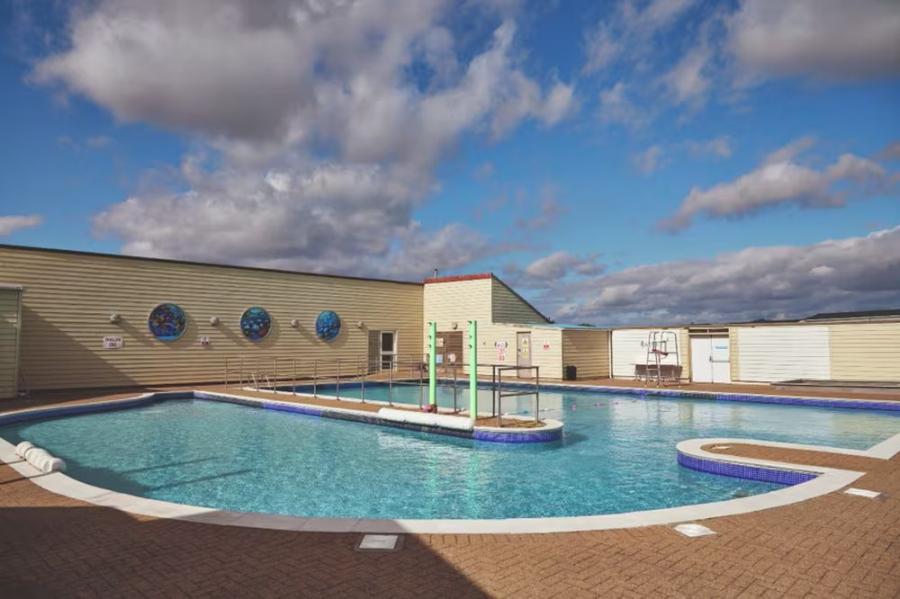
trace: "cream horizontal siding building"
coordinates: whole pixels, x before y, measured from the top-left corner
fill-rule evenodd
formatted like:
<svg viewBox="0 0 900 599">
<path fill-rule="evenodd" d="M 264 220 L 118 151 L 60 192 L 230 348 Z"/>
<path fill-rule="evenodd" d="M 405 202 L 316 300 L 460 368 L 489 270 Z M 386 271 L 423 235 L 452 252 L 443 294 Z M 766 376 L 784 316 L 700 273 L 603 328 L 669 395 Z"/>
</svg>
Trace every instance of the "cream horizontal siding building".
<svg viewBox="0 0 900 599">
<path fill-rule="evenodd" d="M 18 369 L 20 340 L 19 333 L 21 318 L 21 298 L 23 290 L 20 286 L 6 285 L 0 285 L 0 399 L 7 399 L 17 396 L 19 375 Z"/>
<path fill-rule="evenodd" d="M 313 360 L 321 360 L 320 369 L 334 371 L 338 357 L 346 361 L 343 372 L 354 371 L 354 361 L 366 358 L 371 331 L 395 331 L 399 353 L 418 353 L 422 345 L 422 283 L 408 283 L 84 253 L 0 246 L 0 283 L 22 285 L 26 290 L 22 307 L 19 371 L 30 389 L 50 389 L 223 382 L 226 356 L 244 357 L 246 370 L 272 371 L 272 358 L 295 358 L 302 373 L 311 372 Z M 148 315 L 156 305 L 169 302 L 179 305 L 188 317 L 185 333 L 176 341 L 161 342 L 148 332 Z M 272 318 L 271 332 L 260 342 L 249 341 L 238 326 L 243 311 L 252 306 L 262 306 Z M 339 336 L 330 343 L 317 338 L 314 325 L 319 312 L 332 309 L 343 320 Z M 3 339 L 9 338 L 8 299 L 3 305 Z M 122 340 L 121 348 L 104 350 L 104 337 Z M 8 339 L 2 351 L 4 365 L 10 352 Z M 118 322 L 109 322 L 112 314 L 120 315 Z"/>
<path fill-rule="evenodd" d="M 438 338 L 454 348 L 454 352 L 443 352 L 439 346 L 436 353 L 442 363 L 449 364 L 451 354 L 457 363 L 468 362 L 467 350 L 468 344 L 467 321 L 478 320 L 478 358 L 480 375 L 490 375 L 493 371 L 489 365 L 512 366 L 523 364 L 539 367 L 541 378 L 563 379 L 563 367 L 568 364 L 576 365 L 580 377 L 589 376 L 608 377 L 608 331 L 600 329 L 574 329 L 553 323 L 496 276 L 490 273 L 426 279 L 424 289 L 424 323 L 436 322 Z M 427 339 L 424 339 L 423 352 L 427 353 Z M 515 377 L 517 373 L 509 372 L 503 376 Z"/>
<path fill-rule="evenodd" d="M 774 382 L 803 379 L 825 381 L 870 382 L 900 382 L 900 317 L 885 316 L 871 319 L 855 318 L 812 319 L 795 323 L 768 323 L 756 325 L 732 325 L 732 377 L 735 382 Z"/>
</svg>

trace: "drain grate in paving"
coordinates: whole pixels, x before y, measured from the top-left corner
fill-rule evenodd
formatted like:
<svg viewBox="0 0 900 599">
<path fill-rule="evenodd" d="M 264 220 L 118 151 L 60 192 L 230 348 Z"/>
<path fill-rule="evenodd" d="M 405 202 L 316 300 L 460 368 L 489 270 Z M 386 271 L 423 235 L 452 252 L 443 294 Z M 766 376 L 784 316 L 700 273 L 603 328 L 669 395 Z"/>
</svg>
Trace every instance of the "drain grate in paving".
<svg viewBox="0 0 900 599">
<path fill-rule="evenodd" d="M 850 487 L 844 490 L 845 494 L 873 499 L 877 498 L 882 494 L 879 492 L 865 489 L 855 488 Z"/>
<path fill-rule="evenodd" d="M 396 551 L 402 546 L 402 538 L 400 535 L 388 534 L 364 534 L 356 548 L 361 551 Z"/>
<path fill-rule="evenodd" d="M 688 537 L 697 537 L 715 535 L 716 533 L 709 528 L 700 524 L 692 523 L 683 523 L 674 527 L 675 530 L 681 534 Z"/>
</svg>

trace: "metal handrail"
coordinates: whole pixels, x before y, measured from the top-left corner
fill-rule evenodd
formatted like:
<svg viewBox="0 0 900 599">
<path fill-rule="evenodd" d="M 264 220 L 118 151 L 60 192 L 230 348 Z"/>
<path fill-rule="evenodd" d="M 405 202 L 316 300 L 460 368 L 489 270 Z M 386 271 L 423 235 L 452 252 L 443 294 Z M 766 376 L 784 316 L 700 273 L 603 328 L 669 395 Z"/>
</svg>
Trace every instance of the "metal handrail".
<svg viewBox="0 0 900 599">
<path fill-rule="evenodd" d="M 502 427 L 502 398 L 529 395 L 535 395 L 535 423 L 539 423 L 540 399 L 540 381 L 539 366 L 513 366 L 494 366 L 492 378 L 496 379 L 496 386 L 495 393 L 497 406 L 496 415 L 498 427 Z M 535 387 L 534 391 L 524 391 L 503 393 L 502 388 L 502 372 L 513 370 L 518 373 L 524 370 L 533 370 L 535 373 Z"/>
</svg>

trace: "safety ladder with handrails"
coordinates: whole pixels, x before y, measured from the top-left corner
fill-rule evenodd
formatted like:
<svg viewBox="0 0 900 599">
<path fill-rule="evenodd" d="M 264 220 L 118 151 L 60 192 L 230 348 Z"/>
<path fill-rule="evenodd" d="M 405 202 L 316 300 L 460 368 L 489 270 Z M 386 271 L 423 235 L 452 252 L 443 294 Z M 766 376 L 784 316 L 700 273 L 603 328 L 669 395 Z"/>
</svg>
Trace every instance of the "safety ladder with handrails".
<svg viewBox="0 0 900 599">
<path fill-rule="evenodd" d="M 647 384 L 653 381 L 660 387 L 665 382 L 678 383 L 681 369 L 677 332 L 665 330 L 653 330 L 648 333 L 644 374 L 644 383 Z M 674 364 L 663 364 L 670 355 L 674 357 Z"/>
</svg>

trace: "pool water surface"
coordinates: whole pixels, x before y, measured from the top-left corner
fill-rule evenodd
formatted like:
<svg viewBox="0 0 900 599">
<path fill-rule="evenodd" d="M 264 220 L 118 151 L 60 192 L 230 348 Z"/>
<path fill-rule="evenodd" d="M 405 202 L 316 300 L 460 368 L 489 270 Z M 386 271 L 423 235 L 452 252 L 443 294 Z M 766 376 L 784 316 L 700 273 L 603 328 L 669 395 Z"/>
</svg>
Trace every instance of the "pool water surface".
<svg viewBox="0 0 900 599">
<path fill-rule="evenodd" d="M 69 476 L 90 484 L 143 497 L 221 509 L 318 517 L 384 518 L 504 518 L 593 515 L 661 508 L 714 501 L 771 491 L 781 486 L 697 472 L 677 465 L 675 446 L 681 440 L 700 437 L 739 437 L 864 449 L 900 432 L 900 415 L 889 412 L 690 399 L 648 398 L 607 393 L 542 391 L 541 416 L 565 421 L 564 438 L 557 442 L 519 445 L 483 442 L 204 400 L 167 400 L 142 407 L 1 425 L 0 436 L 13 444 L 26 439 L 67 460 Z M 532 398 L 524 397 L 504 401 L 503 411 L 533 414 Z M 418 394 L 391 391 L 392 401 L 418 403 Z M 452 390 L 442 386 L 440 403 L 452 402 Z M 490 405 L 490 391 L 482 391 L 481 406 Z M 367 387 L 366 397 L 375 400 L 377 386 Z"/>
</svg>

